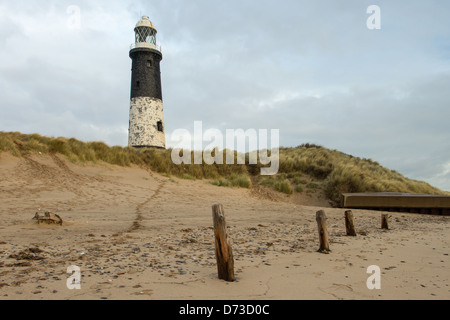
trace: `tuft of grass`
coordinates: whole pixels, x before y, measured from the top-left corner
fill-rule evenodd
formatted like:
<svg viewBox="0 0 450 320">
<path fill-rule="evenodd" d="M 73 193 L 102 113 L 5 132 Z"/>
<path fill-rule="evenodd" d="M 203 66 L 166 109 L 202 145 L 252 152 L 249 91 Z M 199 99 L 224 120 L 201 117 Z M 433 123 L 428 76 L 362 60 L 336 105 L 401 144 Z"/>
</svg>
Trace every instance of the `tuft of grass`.
<svg viewBox="0 0 450 320">
<path fill-rule="evenodd" d="M 319 187 L 319 185 L 315 183 L 311 182 L 309 183 L 308 183 L 306 187 L 309 189 L 318 189 Z"/>
<path fill-rule="evenodd" d="M 238 174 L 234 174 L 229 177 L 225 179 L 221 179 L 210 181 L 211 184 L 218 186 L 231 187 L 250 188 L 252 184 L 251 183 L 250 177 L 248 175 Z"/>
<path fill-rule="evenodd" d="M 182 179 L 195 181 L 196 179 L 195 177 L 189 174 L 185 174 L 181 175 L 181 177 Z"/>
<path fill-rule="evenodd" d="M 229 182 L 225 180 L 221 179 L 216 180 L 210 181 L 211 184 L 216 186 L 225 187 L 229 187 Z"/>
<path fill-rule="evenodd" d="M 14 143 L 15 139 L 13 137 L 19 133 L 14 133 L 6 134 L 2 132 L 1 131 L 0 140 L 0 151 L 7 152 L 8 152 L 17 157 L 21 157 L 21 153 L 18 147 L 20 147 L 18 145 Z"/>
<path fill-rule="evenodd" d="M 277 181 L 274 186 L 274 189 L 278 191 L 289 195 L 293 193 L 293 190 L 291 186 L 287 180 L 283 180 L 281 181 Z"/>
<path fill-rule="evenodd" d="M 309 183 L 304 179 L 296 177 L 292 179 L 292 182 L 297 185 L 305 185 Z"/>
<path fill-rule="evenodd" d="M 250 177 L 248 175 L 240 174 L 232 174 L 229 179 L 231 186 L 243 188 L 250 188 L 252 184 L 251 183 Z"/>
</svg>

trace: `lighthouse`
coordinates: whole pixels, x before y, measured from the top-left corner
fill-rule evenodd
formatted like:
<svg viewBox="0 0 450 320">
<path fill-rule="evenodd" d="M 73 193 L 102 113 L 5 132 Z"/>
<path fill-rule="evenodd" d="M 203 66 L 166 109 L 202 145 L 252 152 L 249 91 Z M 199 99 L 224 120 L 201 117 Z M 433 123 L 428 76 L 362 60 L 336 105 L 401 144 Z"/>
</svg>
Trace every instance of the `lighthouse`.
<svg viewBox="0 0 450 320">
<path fill-rule="evenodd" d="M 157 45 L 156 38 L 157 31 L 155 27 L 148 17 L 144 16 L 136 25 L 134 30 L 135 34 L 135 43 L 131 45 L 129 55 L 132 61 L 131 89 L 129 117 L 129 141 L 128 143 L 130 147 L 141 148 L 149 147 L 154 148 L 165 148 L 165 136 L 160 65 L 162 58 L 161 48 Z"/>
</svg>

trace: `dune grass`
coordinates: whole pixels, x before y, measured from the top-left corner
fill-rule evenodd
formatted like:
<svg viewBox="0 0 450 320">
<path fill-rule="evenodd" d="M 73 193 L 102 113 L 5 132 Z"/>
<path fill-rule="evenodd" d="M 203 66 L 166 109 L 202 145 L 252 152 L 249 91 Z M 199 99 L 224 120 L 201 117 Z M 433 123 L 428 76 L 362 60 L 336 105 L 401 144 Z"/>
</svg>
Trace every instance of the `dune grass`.
<svg viewBox="0 0 450 320">
<path fill-rule="evenodd" d="M 304 144 L 294 148 L 280 148 L 280 162 L 279 173 L 274 176 L 259 176 L 261 164 L 251 165 L 225 164 L 201 165 L 189 164 L 175 165 L 171 159 L 171 149 L 166 150 L 154 149 L 138 149 L 116 146 L 111 147 L 102 142 L 83 142 L 76 139 L 46 137 L 36 134 L 23 134 L 16 132 L 0 132 L 0 151 L 8 152 L 17 157 L 22 157 L 35 153 L 64 155 L 72 162 L 76 163 L 99 162 L 105 162 L 113 165 L 124 166 L 136 165 L 145 167 L 167 176 L 173 176 L 185 179 L 207 179 L 216 186 L 250 188 L 252 184 L 250 177 L 255 176 L 257 183 L 288 195 L 298 192 L 311 193 L 321 189 L 331 201 L 337 204 L 342 193 L 351 192 L 403 192 L 433 194 L 449 194 L 424 182 L 409 179 L 397 172 L 383 167 L 378 163 L 370 159 L 362 159 L 313 144 Z M 234 158 L 238 156 L 237 152 L 233 152 Z M 191 158 L 195 158 L 192 151 Z M 248 153 L 246 157 L 248 163 Z"/>
<path fill-rule="evenodd" d="M 172 149 L 163 150 L 159 149 L 138 149 L 127 147 L 115 146 L 111 147 L 102 142 L 83 142 L 73 138 L 69 139 L 60 137 L 56 138 L 45 137 L 37 134 L 32 134 L 28 135 L 15 132 L 10 133 L 0 132 L 0 151 L 9 152 L 17 157 L 23 157 L 31 154 L 40 152 L 43 154 L 60 154 L 66 156 L 72 163 L 85 163 L 90 162 L 95 163 L 103 161 L 109 164 L 121 166 L 128 166 L 132 165 L 145 166 L 159 173 L 178 177 L 186 179 L 213 179 L 226 178 L 234 186 L 248 186 L 249 177 L 246 165 L 208 165 L 204 164 L 200 165 L 190 164 L 175 165 L 171 159 Z M 191 158 L 194 159 L 194 152 L 191 152 Z M 235 160 L 238 154 L 234 152 Z"/>
<path fill-rule="evenodd" d="M 245 174 L 233 174 L 226 178 L 220 178 L 216 180 L 210 181 L 210 183 L 217 186 L 232 187 L 250 188 L 252 185 L 251 181 L 249 176 Z"/>
</svg>

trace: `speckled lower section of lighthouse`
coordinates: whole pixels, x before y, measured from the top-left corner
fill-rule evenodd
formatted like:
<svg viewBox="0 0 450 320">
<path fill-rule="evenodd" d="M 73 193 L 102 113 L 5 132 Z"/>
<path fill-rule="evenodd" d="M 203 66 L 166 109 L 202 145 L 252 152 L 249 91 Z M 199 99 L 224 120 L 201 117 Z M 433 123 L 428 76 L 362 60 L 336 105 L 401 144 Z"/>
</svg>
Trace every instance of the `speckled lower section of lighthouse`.
<svg viewBox="0 0 450 320">
<path fill-rule="evenodd" d="M 163 114 L 163 104 L 160 99 L 148 97 L 136 97 L 131 99 L 130 106 L 130 113 L 129 142 L 129 146 L 140 147 L 150 147 L 165 148 L 165 140 L 164 127 L 162 132 L 158 129 L 158 122 L 161 127 L 164 123 Z"/>
</svg>

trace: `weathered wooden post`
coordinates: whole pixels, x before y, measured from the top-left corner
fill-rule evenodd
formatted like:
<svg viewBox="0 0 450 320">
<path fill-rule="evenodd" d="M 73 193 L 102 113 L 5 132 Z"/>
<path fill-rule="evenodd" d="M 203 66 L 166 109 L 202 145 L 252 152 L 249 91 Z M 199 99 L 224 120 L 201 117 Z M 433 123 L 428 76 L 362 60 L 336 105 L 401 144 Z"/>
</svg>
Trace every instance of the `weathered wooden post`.
<svg viewBox="0 0 450 320">
<path fill-rule="evenodd" d="M 356 232 L 355 230 L 354 223 L 353 214 L 351 210 L 347 210 L 346 212 L 345 210 L 345 218 L 346 232 L 347 236 L 356 236 Z"/>
<path fill-rule="evenodd" d="M 321 210 L 316 213 L 316 219 L 318 226 L 320 245 L 318 252 L 324 253 L 326 254 L 330 253 L 328 237 L 327 227 L 326 222 L 327 218 L 324 211 L 322 210 Z"/>
<path fill-rule="evenodd" d="M 215 238 L 215 251 L 217 263 L 218 273 L 218 278 L 230 282 L 235 281 L 234 268 L 234 260 L 232 251 L 232 247 L 229 241 L 223 205 L 217 204 L 212 206 L 213 219 Z"/>
<path fill-rule="evenodd" d="M 389 215 L 387 214 L 382 214 L 381 217 L 381 229 L 389 230 Z"/>
</svg>

